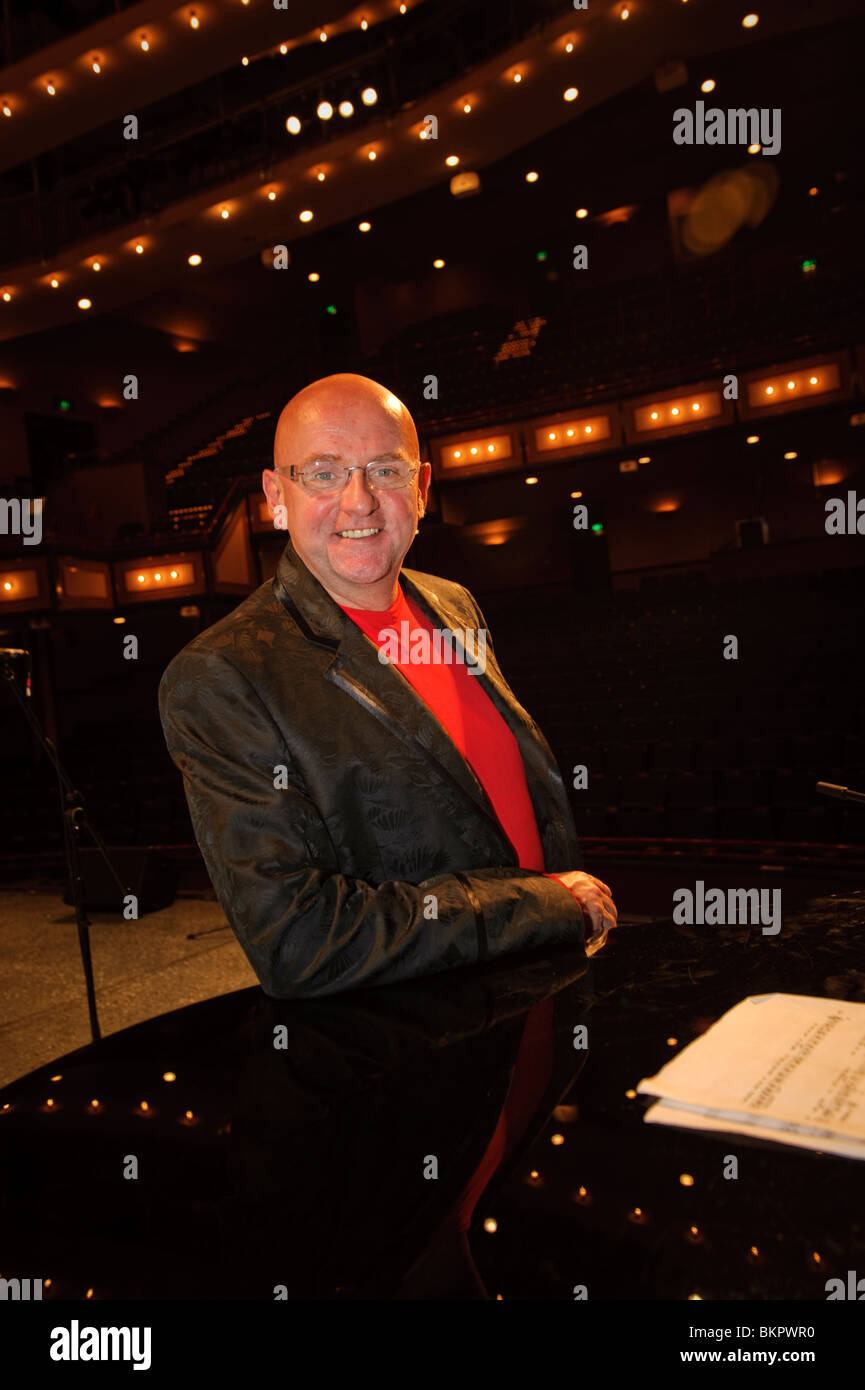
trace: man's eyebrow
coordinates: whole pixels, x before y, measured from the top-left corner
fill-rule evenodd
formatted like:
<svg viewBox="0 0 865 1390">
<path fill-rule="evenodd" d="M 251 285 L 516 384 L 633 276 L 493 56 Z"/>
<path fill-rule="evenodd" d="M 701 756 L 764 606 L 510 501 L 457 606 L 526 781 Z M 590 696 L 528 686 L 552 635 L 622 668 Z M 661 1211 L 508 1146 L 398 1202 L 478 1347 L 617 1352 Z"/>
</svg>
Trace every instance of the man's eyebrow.
<svg viewBox="0 0 865 1390">
<path fill-rule="evenodd" d="M 306 467 L 317 461 L 332 463 L 344 463 L 344 457 L 339 454 L 316 451 L 303 460 L 301 467 Z M 407 451 L 401 449 L 385 451 L 374 456 L 369 462 L 383 462 L 407 459 Z"/>
</svg>

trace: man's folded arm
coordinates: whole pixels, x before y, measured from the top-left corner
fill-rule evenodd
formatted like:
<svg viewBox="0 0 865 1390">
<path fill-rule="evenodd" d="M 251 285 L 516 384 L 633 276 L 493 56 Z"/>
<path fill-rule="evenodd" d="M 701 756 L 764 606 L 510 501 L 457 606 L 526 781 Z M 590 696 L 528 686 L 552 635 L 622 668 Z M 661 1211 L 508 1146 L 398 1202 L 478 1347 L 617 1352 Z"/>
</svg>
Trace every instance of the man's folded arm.
<svg viewBox="0 0 865 1390">
<path fill-rule="evenodd" d="M 219 654 L 192 651 L 177 658 L 159 686 L 160 712 L 169 753 L 181 771 L 195 834 L 218 899 L 266 993 L 279 998 L 311 998 L 351 988 L 407 980 L 534 946 L 585 939 L 581 908 L 564 885 L 542 873 L 504 866 L 437 874 L 418 883 L 398 880 L 376 884 L 340 873 L 336 851 L 326 825 L 292 761 L 278 728 L 248 680 Z"/>
</svg>

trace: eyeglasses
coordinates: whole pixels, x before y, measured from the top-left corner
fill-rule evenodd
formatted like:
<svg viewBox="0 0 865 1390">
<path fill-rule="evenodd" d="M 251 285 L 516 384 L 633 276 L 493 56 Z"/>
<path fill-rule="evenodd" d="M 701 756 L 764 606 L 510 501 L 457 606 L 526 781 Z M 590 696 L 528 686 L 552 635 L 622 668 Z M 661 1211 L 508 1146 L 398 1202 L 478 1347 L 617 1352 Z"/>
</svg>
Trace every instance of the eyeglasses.
<svg viewBox="0 0 865 1390">
<path fill-rule="evenodd" d="M 292 481 L 299 481 L 308 492 L 319 495 L 341 492 L 353 471 L 363 468 L 369 487 L 376 492 L 394 490 L 407 486 L 419 471 L 420 465 L 411 465 L 399 458 L 390 460 L 373 461 L 364 466 L 359 465 L 347 467 L 327 461 L 315 460 L 307 467 L 301 470 L 292 464 L 288 469 L 274 469 L 279 473 L 288 472 Z"/>
</svg>

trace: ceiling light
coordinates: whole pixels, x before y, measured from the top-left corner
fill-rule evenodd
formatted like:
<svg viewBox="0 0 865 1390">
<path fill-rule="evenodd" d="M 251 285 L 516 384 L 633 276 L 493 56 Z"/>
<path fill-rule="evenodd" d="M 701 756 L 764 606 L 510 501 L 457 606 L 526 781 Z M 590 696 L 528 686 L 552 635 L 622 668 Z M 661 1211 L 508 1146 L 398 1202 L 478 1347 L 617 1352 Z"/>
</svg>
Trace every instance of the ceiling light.
<svg viewBox="0 0 865 1390">
<path fill-rule="evenodd" d="M 744 16 L 741 22 L 743 27 L 750 28 L 755 26 L 759 20 L 759 16 L 754 13 L 749 13 Z"/>
<path fill-rule="evenodd" d="M 221 211 L 220 215 L 223 220 L 227 220 L 230 215 L 229 210 L 224 208 Z"/>
<path fill-rule="evenodd" d="M 6 302 L 10 302 L 12 297 L 11 293 L 6 289 L 2 294 L 2 299 Z"/>
<path fill-rule="evenodd" d="M 761 143 L 754 143 L 749 145 L 747 153 L 753 155 L 759 153 L 761 149 Z"/>
<path fill-rule="evenodd" d="M 8 103 L 4 101 L 2 108 L 2 112 L 4 116 L 11 117 L 12 113 L 12 109 Z"/>
<path fill-rule="evenodd" d="M 372 87 L 366 87 L 361 94 L 361 99 L 364 105 L 369 106 L 374 105 L 378 99 L 378 95 L 376 89 Z"/>
<path fill-rule="evenodd" d="M 371 230 L 371 223 L 368 221 L 363 221 L 358 224 L 358 230 L 364 233 Z"/>
<path fill-rule="evenodd" d="M 522 77 L 521 73 L 517 72 L 513 74 L 513 82 L 517 84 L 521 83 Z"/>
<path fill-rule="evenodd" d="M 58 288 L 60 281 L 55 277 L 53 277 L 50 282 L 50 286 L 53 288 Z"/>
<path fill-rule="evenodd" d="M 101 73 L 101 65 L 98 59 L 94 59 L 91 65 L 92 67 L 92 71 L 97 75 Z"/>
<path fill-rule="evenodd" d="M 439 269 L 444 268 L 445 262 L 442 258 L 437 258 L 433 263 L 434 268 Z"/>
<path fill-rule="evenodd" d="M 316 113 L 321 120 L 329 120 L 333 115 L 333 106 L 327 101 L 321 101 L 318 106 Z"/>
<path fill-rule="evenodd" d="M 376 159 L 377 155 L 375 150 L 370 150 L 367 157 L 370 161 L 374 161 Z"/>
<path fill-rule="evenodd" d="M 368 21 L 364 18 L 361 22 L 360 28 L 365 31 L 368 27 Z"/>
<path fill-rule="evenodd" d="M 565 45 L 565 52 L 569 54 L 573 51 L 574 45 L 572 41 L 568 41 Z"/>
<path fill-rule="evenodd" d="M 286 121 L 286 130 L 292 134 L 298 134 L 301 129 L 301 122 L 297 116 L 291 114 Z"/>
<path fill-rule="evenodd" d="M 472 109 L 471 104 L 466 101 L 463 105 L 463 112 L 468 115 Z"/>
<path fill-rule="evenodd" d="M 584 208 L 581 208 L 576 211 L 576 217 L 579 219 L 585 219 L 588 215 L 588 210 Z"/>
<path fill-rule="evenodd" d="M 536 476 L 530 476 L 525 478 L 524 482 L 529 485 L 537 484 L 539 480 Z"/>
<path fill-rule="evenodd" d="M 714 90 L 716 85 L 714 79 L 705 79 L 701 85 L 701 92 L 708 93 Z"/>
<path fill-rule="evenodd" d="M 197 253 L 193 253 L 188 258 L 188 264 L 191 266 L 197 266 L 202 263 L 202 259 L 201 255 Z"/>
<path fill-rule="evenodd" d="M 526 173 L 525 180 L 530 183 L 533 183 L 539 180 L 539 174 L 533 170 Z"/>
<path fill-rule="evenodd" d="M 139 42 L 139 45 L 142 51 L 148 52 L 150 47 L 149 42 L 146 35 L 142 35 Z"/>
<path fill-rule="evenodd" d="M 759 435 L 749 435 L 746 440 L 747 444 L 751 445 L 755 444 L 759 442 Z"/>
<path fill-rule="evenodd" d="M 190 15 L 189 23 L 191 28 L 196 29 L 199 27 L 200 23 L 199 19 L 195 12 L 191 10 Z"/>
<path fill-rule="evenodd" d="M 286 55 L 288 51 L 287 45 L 281 44 L 279 50 L 282 55 Z"/>
<path fill-rule="evenodd" d="M 313 218 L 313 212 L 307 209 L 300 212 L 299 215 L 299 220 L 305 223 L 310 222 Z"/>
<path fill-rule="evenodd" d="M 399 7 L 399 11 L 401 14 L 405 14 L 407 10 L 407 7 L 405 3 L 401 3 Z"/>
<path fill-rule="evenodd" d="M 574 87 L 569 87 L 564 91 L 563 96 L 565 100 L 569 102 L 574 100 L 579 96 L 578 88 Z"/>
<path fill-rule="evenodd" d="M 319 34 L 319 38 L 321 42 L 327 42 L 327 35 L 325 30 L 321 30 Z"/>
<path fill-rule="evenodd" d="M 352 102 L 348 100 L 344 100 L 339 105 L 339 112 L 342 117 L 347 118 L 352 116 L 354 112 L 354 108 Z"/>
<path fill-rule="evenodd" d="M 445 162 L 447 166 L 453 167 L 459 164 L 460 160 L 459 156 L 455 155 L 450 155 L 446 157 Z"/>
<path fill-rule="evenodd" d="M 793 460 L 798 457 L 798 453 L 795 451 L 789 451 L 784 454 L 785 460 Z"/>
<path fill-rule="evenodd" d="M 91 300 L 87 298 L 80 298 L 77 303 L 79 308 L 83 310 L 86 310 L 90 308 L 92 304 Z"/>
<path fill-rule="evenodd" d="M 273 201 L 275 200 L 277 195 L 273 190 L 270 190 L 267 195 L 268 200 Z"/>
<path fill-rule="evenodd" d="M 144 247 L 142 243 L 138 242 L 135 246 L 135 252 L 138 254 L 142 254 L 144 250 Z"/>
<path fill-rule="evenodd" d="M 91 264 L 92 269 L 97 272 L 101 270 L 101 262 L 98 260 L 94 260 Z"/>
<path fill-rule="evenodd" d="M 46 86 L 46 90 L 48 94 L 53 96 L 56 92 L 56 88 L 52 81 L 49 81 Z"/>
<path fill-rule="evenodd" d="M 320 273 L 313 271 L 308 274 L 308 280 L 314 283 L 320 281 Z"/>
</svg>

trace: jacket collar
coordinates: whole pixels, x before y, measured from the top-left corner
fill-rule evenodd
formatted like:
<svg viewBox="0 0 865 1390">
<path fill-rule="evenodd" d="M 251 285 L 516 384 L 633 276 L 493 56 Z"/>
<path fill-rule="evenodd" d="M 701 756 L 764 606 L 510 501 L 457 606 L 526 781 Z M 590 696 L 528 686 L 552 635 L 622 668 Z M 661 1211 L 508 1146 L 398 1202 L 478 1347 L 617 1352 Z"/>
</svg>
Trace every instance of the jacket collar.
<svg viewBox="0 0 865 1390">
<path fill-rule="evenodd" d="M 416 752 L 418 744 L 493 823 L 515 865 L 518 857 L 499 822 L 477 776 L 438 719 L 396 667 L 379 661 L 375 645 L 348 617 L 303 562 L 289 538 L 278 564 L 272 587 L 274 594 L 307 640 L 334 654 L 323 676 L 343 689 Z M 517 739 L 548 862 L 563 862 L 570 846 L 559 808 L 564 794 L 556 762 L 540 731 L 509 689 L 488 644 L 485 674 L 476 677 Z M 434 577 L 402 568 L 398 579 L 403 589 L 429 617 L 434 626 L 460 631 L 476 621 L 465 605 L 456 608 Z"/>
</svg>

